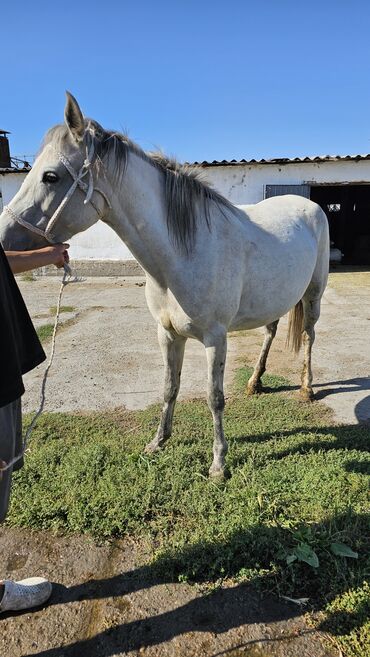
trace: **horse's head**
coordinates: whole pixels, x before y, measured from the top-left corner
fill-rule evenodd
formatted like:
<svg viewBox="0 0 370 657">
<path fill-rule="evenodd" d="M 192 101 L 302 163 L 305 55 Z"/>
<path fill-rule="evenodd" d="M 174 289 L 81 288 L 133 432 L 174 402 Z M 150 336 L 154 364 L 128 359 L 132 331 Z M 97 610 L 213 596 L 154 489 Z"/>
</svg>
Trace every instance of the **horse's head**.
<svg viewBox="0 0 370 657">
<path fill-rule="evenodd" d="M 65 110 L 65 124 L 55 126 L 46 135 L 43 146 L 30 172 L 27 176 L 18 192 L 3 212 L 0 219 L 0 241 L 6 250 L 20 250 L 41 247 L 49 243 L 64 242 L 76 233 L 86 230 L 98 220 L 104 217 L 110 206 L 105 188 L 107 184 L 104 175 L 99 175 L 101 169 L 98 165 L 97 147 L 102 130 L 98 124 L 84 118 L 77 102 L 68 92 Z M 99 189 L 96 185 L 99 176 Z"/>
</svg>

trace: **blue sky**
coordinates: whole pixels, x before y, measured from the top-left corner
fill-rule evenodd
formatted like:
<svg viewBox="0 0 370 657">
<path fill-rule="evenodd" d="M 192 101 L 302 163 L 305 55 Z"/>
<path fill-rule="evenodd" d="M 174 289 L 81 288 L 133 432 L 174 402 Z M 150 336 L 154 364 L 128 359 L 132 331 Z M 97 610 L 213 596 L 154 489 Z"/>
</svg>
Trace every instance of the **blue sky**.
<svg viewBox="0 0 370 657">
<path fill-rule="evenodd" d="M 12 155 L 33 154 L 37 150 L 43 135 L 50 126 L 62 120 L 66 88 L 76 96 L 85 114 L 96 119 L 106 127 L 125 131 L 145 149 L 159 148 L 186 161 L 241 158 L 370 152 L 370 3 L 366 0 L 138 0 L 80 0 L 59 2 L 20 0 L 1 4 L 1 23 L 0 128 L 10 130 Z"/>
</svg>

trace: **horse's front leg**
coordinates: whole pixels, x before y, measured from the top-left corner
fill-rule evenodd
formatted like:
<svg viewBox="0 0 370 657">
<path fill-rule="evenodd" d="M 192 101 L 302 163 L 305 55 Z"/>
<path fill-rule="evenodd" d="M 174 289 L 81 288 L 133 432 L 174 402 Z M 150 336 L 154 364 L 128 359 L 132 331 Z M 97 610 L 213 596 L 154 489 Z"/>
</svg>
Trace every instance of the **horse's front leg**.
<svg viewBox="0 0 370 657">
<path fill-rule="evenodd" d="M 209 471 L 211 477 L 223 478 L 225 467 L 225 457 L 228 447 L 224 436 L 223 425 L 223 414 L 225 403 L 224 398 L 223 385 L 227 346 L 226 345 L 226 332 L 216 335 L 208 336 L 204 342 L 206 349 L 208 368 L 208 404 L 213 417 L 214 431 L 213 456 L 213 461 Z"/>
<path fill-rule="evenodd" d="M 158 450 L 171 435 L 174 409 L 180 385 L 181 370 L 183 361 L 186 338 L 172 333 L 158 324 L 158 340 L 161 348 L 165 369 L 164 402 L 160 421 L 155 438 L 151 442 L 146 445 L 145 451 L 150 453 Z"/>
</svg>

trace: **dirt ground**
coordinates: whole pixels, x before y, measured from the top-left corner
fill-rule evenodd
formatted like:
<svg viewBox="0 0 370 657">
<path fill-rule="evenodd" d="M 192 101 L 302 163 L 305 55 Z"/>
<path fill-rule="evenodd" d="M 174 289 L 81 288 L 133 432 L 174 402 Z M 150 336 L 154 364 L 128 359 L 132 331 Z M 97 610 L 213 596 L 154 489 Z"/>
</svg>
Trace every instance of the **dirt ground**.
<svg viewBox="0 0 370 657">
<path fill-rule="evenodd" d="M 226 584 L 212 594 L 182 583 L 156 582 L 146 565 L 151 548 L 128 541 L 99 545 L 84 537 L 60 537 L 2 527 L 0 532 L 1 576 L 19 579 L 26 576 L 44 574 L 56 583 L 50 605 L 35 612 L 2 616 L 0 622 L 0 656 L 5 657 L 25 657 L 32 654 L 41 657 L 109 657 L 130 655 L 204 657 L 227 655 L 231 657 L 333 657 L 338 651 L 326 647 L 319 633 L 310 631 L 300 606 L 274 599 L 263 598 L 246 586 Z M 47 410 L 61 411 L 106 409 L 121 406 L 136 409 L 161 400 L 162 362 L 156 339 L 156 330 L 145 304 L 143 278 L 97 278 L 71 283 L 63 295 L 63 304 L 75 309 L 62 315 L 63 327 L 57 337 L 57 350 L 47 389 Z M 370 350 L 368 338 L 370 273 L 366 272 L 332 273 L 324 299 L 314 352 L 315 392 L 332 408 L 337 419 L 349 423 L 370 420 Z M 59 282 L 51 277 L 30 282 L 20 281 L 20 286 L 36 324 L 41 325 L 53 321 L 48 309 L 56 304 Z M 189 341 L 186 350 L 180 398 L 205 395 L 206 369 L 203 348 L 194 341 Z M 225 391 L 230 394 L 234 369 L 244 362 L 253 363 L 261 345 L 261 331 L 230 336 Z M 286 376 L 297 385 L 302 358 L 293 359 L 284 349 L 286 322 L 284 318 L 272 349 L 268 371 Z M 24 410 L 37 408 L 43 366 L 25 377 Z"/>
<path fill-rule="evenodd" d="M 214 657 L 224 655 L 231 657 L 332 657 L 337 654 L 325 649 L 320 635 L 308 628 L 298 606 L 260 596 L 245 585 L 226 585 L 211 594 L 183 583 L 156 582 L 146 564 L 151 550 L 128 541 L 98 546 L 84 537 L 56 538 L 47 534 L 1 529 L 0 544 L 6 572 L 9 577 L 23 577 L 32 572 L 46 572 L 55 584 L 51 603 L 46 608 L 30 612 L 3 616 L 0 622 L 0 654 L 4 657 L 26 657 L 31 654 L 40 657 L 118 657 L 140 655 L 151 657 Z"/>
</svg>

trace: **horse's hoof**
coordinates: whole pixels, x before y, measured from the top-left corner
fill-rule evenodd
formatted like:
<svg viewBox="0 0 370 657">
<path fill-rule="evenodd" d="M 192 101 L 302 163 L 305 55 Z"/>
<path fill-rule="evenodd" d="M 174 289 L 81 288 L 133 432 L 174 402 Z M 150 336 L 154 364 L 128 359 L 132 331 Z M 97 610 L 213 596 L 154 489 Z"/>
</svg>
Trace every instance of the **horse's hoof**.
<svg viewBox="0 0 370 657">
<path fill-rule="evenodd" d="M 224 468 L 214 468 L 212 465 L 209 470 L 209 478 L 216 482 L 223 482 L 225 479 L 225 472 Z"/>
<path fill-rule="evenodd" d="M 260 381 L 256 382 L 258 383 L 248 383 L 246 388 L 246 392 L 247 396 L 251 396 L 257 394 L 261 394 L 263 391 L 262 385 Z"/>
<path fill-rule="evenodd" d="M 160 446 L 156 443 L 150 442 L 145 446 L 144 451 L 147 454 L 152 454 L 161 450 Z"/>
<path fill-rule="evenodd" d="M 300 395 L 301 399 L 305 401 L 310 402 L 314 401 L 315 398 L 314 395 L 312 388 L 303 388 L 303 386 L 300 390 Z"/>
</svg>

